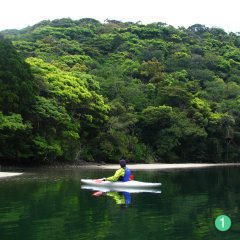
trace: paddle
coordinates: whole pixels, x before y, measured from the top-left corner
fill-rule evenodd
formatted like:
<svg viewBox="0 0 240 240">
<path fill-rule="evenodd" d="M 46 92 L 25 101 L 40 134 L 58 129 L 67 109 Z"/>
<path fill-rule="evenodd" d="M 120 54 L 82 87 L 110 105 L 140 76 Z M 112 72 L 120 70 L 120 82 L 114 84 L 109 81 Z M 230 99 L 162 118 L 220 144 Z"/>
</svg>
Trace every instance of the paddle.
<svg viewBox="0 0 240 240">
<path fill-rule="evenodd" d="M 98 197 L 102 195 L 104 193 L 100 191 L 96 191 L 98 192 L 94 192 L 92 195 L 92 196 Z"/>
<path fill-rule="evenodd" d="M 100 179 L 96 179 L 95 181 L 94 179 L 94 182 L 99 184 L 103 182 L 104 181 Z"/>
</svg>

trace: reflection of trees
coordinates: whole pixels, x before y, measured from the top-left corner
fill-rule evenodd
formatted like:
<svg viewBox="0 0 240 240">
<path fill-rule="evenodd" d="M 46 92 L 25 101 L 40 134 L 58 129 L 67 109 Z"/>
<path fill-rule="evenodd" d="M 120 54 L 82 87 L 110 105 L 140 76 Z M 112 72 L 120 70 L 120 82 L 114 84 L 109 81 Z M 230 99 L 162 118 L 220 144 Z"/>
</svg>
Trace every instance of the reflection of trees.
<svg viewBox="0 0 240 240">
<path fill-rule="evenodd" d="M 217 239 L 213 220 L 219 215 L 226 214 L 232 218 L 234 231 L 228 233 L 229 239 L 238 239 L 236 226 L 239 226 L 238 215 L 239 204 L 238 200 L 240 196 L 238 189 L 238 172 L 234 169 L 209 169 L 169 172 L 134 172 L 139 180 L 163 183 L 161 195 L 149 194 L 132 194 L 133 201 L 129 208 L 120 209 L 111 198 L 105 197 L 93 198 L 90 192 L 80 190 L 80 183 L 77 179 L 77 174 L 68 178 L 56 179 L 50 178 L 40 181 L 36 180 L 18 182 L 12 181 L 0 182 L 0 239 L 108 239 L 126 239 L 126 235 L 130 239 L 151 239 L 154 235 L 164 240 L 183 236 L 187 239 Z"/>
<path fill-rule="evenodd" d="M 85 209 L 89 205 L 88 196 L 85 194 L 79 195 L 80 187 L 80 183 L 74 181 L 64 180 L 53 181 L 49 178 L 48 181 L 40 182 L 36 181 L 26 182 L 7 182 L 3 184 L 0 184 L 1 195 L 0 196 L 0 239 L 6 239 L 6 236 L 11 236 L 11 239 L 18 239 L 22 237 L 26 239 L 68 239 L 68 235 L 73 239 L 79 239 L 79 235 L 87 235 L 86 238 L 94 239 L 96 236 L 100 239 L 104 238 L 111 224 L 107 215 L 103 211 L 103 214 L 95 215 L 95 214 L 100 207 L 98 203 L 95 209 Z M 98 223 L 98 230 L 92 226 L 94 222 Z M 10 228 L 12 231 L 8 232 Z"/>
<path fill-rule="evenodd" d="M 154 206 L 150 204 L 152 200 L 151 195 L 149 198 L 145 198 L 145 205 L 138 208 L 140 213 L 144 211 L 148 213 L 148 216 L 144 218 L 147 223 L 145 229 L 146 232 L 156 232 L 157 227 L 159 230 L 159 235 L 161 232 L 162 239 L 171 239 L 170 236 L 183 236 L 187 239 L 215 239 L 215 231 L 214 222 L 216 217 L 222 214 L 226 214 L 236 221 L 237 213 L 239 208 L 239 204 L 238 200 L 240 196 L 238 189 L 239 181 L 238 172 L 231 168 L 216 168 L 214 169 L 209 169 L 181 171 L 172 172 L 174 171 L 159 173 L 154 172 L 150 173 L 140 173 L 145 180 L 151 177 L 163 183 L 161 197 L 154 200 L 155 204 Z M 136 204 L 141 206 L 141 198 L 133 200 Z M 239 234 L 236 230 L 232 239 Z"/>
</svg>

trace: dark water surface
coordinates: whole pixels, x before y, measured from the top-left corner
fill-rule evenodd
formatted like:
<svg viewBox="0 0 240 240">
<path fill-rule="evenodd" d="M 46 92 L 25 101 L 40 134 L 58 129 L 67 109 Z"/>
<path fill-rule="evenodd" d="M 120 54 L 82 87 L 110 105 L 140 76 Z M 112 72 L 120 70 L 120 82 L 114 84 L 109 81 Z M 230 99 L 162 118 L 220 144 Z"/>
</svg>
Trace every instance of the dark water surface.
<svg viewBox="0 0 240 240">
<path fill-rule="evenodd" d="M 135 171 L 136 180 L 152 182 L 162 182 L 161 194 L 143 193 L 131 194 L 131 205 L 119 205 L 115 195 L 103 195 L 96 197 L 92 196 L 92 191 L 81 189 L 80 178 L 97 178 L 110 175 L 114 172 L 110 170 L 83 170 L 79 169 L 29 170 L 23 175 L 14 178 L 0 179 L 0 240 L 49 240 L 66 239 L 75 240 L 88 239 L 131 240 L 158 239 L 165 240 L 192 239 L 217 240 L 222 239 L 235 240 L 240 239 L 240 168 L 236 167 L 204 168 L 203 169 L 160 171 Z M 216 217 L 223 214 L 227 215 L 232 219 L 232 228 L 226 232 L 221 232 L 216 229 L 214 223 Z M 123 195 L 117 193 L 118 197 Z"/>
</svg>

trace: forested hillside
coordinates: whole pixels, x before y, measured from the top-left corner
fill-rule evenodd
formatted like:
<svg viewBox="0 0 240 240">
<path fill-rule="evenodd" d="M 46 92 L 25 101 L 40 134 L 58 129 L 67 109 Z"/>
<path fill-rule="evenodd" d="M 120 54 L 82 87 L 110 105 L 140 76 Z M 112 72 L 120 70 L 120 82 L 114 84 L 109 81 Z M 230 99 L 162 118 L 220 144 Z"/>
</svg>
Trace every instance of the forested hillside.
<svg viewBox="0 0 240 240">
<path fill-rule="evenodd" d="M 27 160 L 35 163 L 61 161 L 67 162 L 80 161 L 96 161 L 115 162 L 122 156 L 132 162 L 209 162 L 238 161 L 240 154 L 240 36 L 236 33 L 226 33 L 223 29 L 206 27 L 198 23 L 188 28 L 177 28 L 161 23 L 144 24 L 109 20 L 103 24 L 93 19 L 83 19 L 77 20 L 61 19 L 52 21 L 43 21 L 33 26 L 18 30 L 6 30 L 1 32 L 0 43 L 0 160 L 23 162 Z"/>
</svg>

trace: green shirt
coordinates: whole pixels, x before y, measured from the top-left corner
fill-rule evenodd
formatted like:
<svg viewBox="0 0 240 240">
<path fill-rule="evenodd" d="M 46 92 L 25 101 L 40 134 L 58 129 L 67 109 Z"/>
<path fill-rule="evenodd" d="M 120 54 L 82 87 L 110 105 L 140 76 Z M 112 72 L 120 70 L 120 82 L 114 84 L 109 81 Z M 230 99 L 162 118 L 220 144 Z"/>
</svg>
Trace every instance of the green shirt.
<svg viewBox="0 0 240 240">
<path fill-rule="evenodd" d="M 123 168 L 121 168 L 117 170 L 113 176 L 106 178 L 106 180 L 111 181 L 117 181 L 120 177 L 124 177 L 125 173 L 125 169 Z"/>
</svg>

